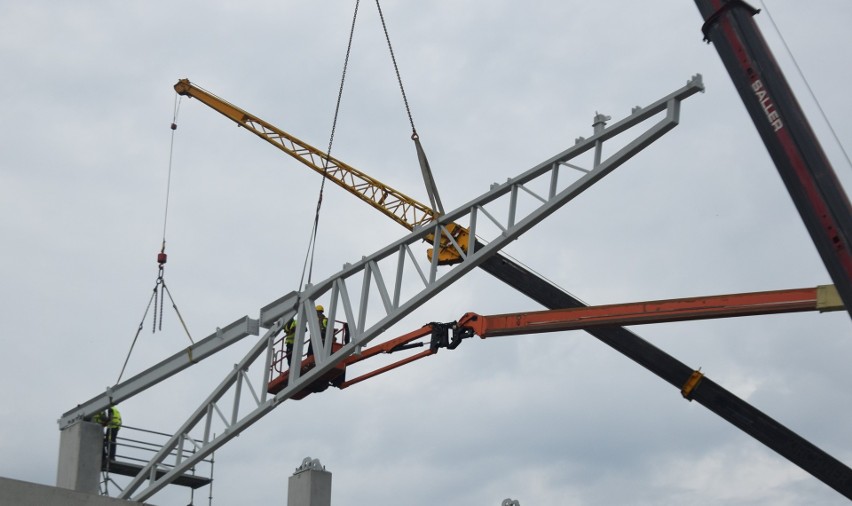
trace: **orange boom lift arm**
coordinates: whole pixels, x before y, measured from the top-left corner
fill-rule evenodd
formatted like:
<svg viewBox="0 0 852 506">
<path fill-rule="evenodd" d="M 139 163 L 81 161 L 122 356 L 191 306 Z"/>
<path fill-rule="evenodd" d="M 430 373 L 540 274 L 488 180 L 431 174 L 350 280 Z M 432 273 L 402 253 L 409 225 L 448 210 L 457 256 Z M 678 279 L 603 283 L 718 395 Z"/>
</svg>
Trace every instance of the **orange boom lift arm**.
<svg viewBox="0 0 852 506">
<path fill-rule="evenodd" d="M 483 339 L 491 337 L 585 329 L 613 325 L 624 326 L 705 319 L 811 311 L 825 312 L 843 310 L 844 306 L 835 287 L 831 284 L 818 287 L 661 300 L 541 311 L 486 315 L 468 312 L 456 322 L 428 324 L 418 329 L 380 344 L 369 347 L 345 360 L 340 367 L 335 369 L 305 390 L 297 399 L 333 386 L 342 389 L 437 353 L 440 348 L 455 349 L 464 339 L 477 335 Z M 346 368 L 370 358 L 428 346 L 428 349 L 346 380 Z M 276 393 L 287 386 L 287 370 L 270 381 L 269 392 Z M 696 387 L 702 375 L 698 374 L 692 376 L 682 390 L 685 397 Z M 313 367 L 313 357 L 307 357 L 302 363 L 303 371 Z"/>
</svg>

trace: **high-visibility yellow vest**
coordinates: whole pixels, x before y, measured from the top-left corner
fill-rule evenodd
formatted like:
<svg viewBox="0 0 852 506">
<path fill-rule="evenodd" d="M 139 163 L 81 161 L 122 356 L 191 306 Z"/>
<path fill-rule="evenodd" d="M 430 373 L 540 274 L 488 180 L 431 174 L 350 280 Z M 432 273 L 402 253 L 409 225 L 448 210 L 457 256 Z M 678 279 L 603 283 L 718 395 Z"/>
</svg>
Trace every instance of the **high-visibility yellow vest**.
<svg viewBox="0 0 852 506">
<path fill-rule="evenodd" d="M 115 407 L 107 409 L 106 413 L 102 412 L 96 413 L 93 417 L 93 421 L 102 425 L 106 425 L 107 428 L 114 429 L 120 428 L 122 424 L 121 416 L 119 410 Z"/>
<path fill-rule="evenodd" d="M 285 324 L 284 328 L 285 334 L 284 340 L 286 345 L 291 345 L 295 342 L 296 326 L 296 322 L 295 317 Z M 324 317 L 320 320 L 321 332 L 321 337 L 324 338 L 325 334 L 328 324 L 328 318 L 323 316 Z"/>
<path fill-rule="evenodd" d="M 119 410 L 115 407 L 110 408 L 111 413 L 111 417 L 108 423 L 108 428 L 115 429 L 120 428 L 122 424 L 121 416 Z"/>
<path fill-rule="evenodd" d="M 296 329 L 296 321 L 294 317 L 286 323 L 284 328 L 285 332 L 285 344 L 289 345 L 293 345 L 295 339 Z"/>
</svg>

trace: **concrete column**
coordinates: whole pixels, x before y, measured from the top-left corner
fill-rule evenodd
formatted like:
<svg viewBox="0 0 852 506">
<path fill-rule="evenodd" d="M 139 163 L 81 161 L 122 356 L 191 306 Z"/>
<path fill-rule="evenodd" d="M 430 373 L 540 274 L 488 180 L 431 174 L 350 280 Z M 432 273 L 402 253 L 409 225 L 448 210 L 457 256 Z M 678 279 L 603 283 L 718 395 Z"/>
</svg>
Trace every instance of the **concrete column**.
<svg viewBox="0 0 852 506">
<path fill-rule="evenodd" d="M 93 494 L 99 494 L 99 475 L 101 468 L 103 448 L 103 430 L 100 425 L 92 422 L 81 421 L 74 424 L 61 431 L 57 477 L 57 487 Z"/>
<path fill-rule="evenodd" d="M 332 475 L 320 464 L 319 460 L 308 457 L 303 460 L 302 464 L 288 480 L 288 491 L 287 506 L 331 506 L 331 487 Z"/>
</svg>

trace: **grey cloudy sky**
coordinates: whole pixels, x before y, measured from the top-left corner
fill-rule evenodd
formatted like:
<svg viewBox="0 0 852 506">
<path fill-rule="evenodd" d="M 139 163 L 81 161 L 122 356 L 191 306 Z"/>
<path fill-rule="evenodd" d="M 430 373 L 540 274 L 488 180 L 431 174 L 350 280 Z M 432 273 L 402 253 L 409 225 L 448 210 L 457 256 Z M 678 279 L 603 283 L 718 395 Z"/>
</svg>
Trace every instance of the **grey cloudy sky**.
<svg viewBox="0 0 852 506">
<path fill-rule="evenodd" d="M 59 415 L 115 383 L 153 287 L 162 234 L 175 82 L 184 76 L 320 148 L 327 146 L 353 2 L 286 1 L 0 2 L 0 103 L 5 121 L 0 124 L 0 222 L 2 278 L 0 352 L 0 476 L 50 484 L 55 481 Z M 590 304 L 813 286 L 831 281 L 714 48 L 702 43 L 700 16 L 693 2 L 464 1 L 403 2 L 386 0 L 383 6 L 414 118 L 446 207 L 452 209 L 572 145 L 577 136 L 589 136 L 595 111 L 620 118 L 682 86 L 693 74 L 702 73 L 708 91 L 684 101 L 680 126 L 509 247 L 507 252 Z M 530 505 L 691 504 L 781 505 L 846 503 L 844 498 L 651 374 L 582 332 L 473 341 L 363 385 L 285 403 L 216 454 L 214 504 L 286 504 L 286 479 L 306 456 L 318 458 L 334 473 L 333 503 L 339 505 L 494 506 L 509 496 Z M 298 287 L 320 178 L 194 100 L 182 100 L 175 140 L 168 225 L 166 279 L 193 336 L 200 338 Z M 746 318 L 637 327 L 638 334 L 730 390 L 847 464 L 852 463 L 852 397 L 848 391 L 852 336 L 848 313 Z M 362 2 L 333 154 L 390 185 L 426 201 L 407 121 L 373 2 Z M 765 0 L 842 142 L 852 138 L 850 2 Z M 314 275 L 317 280 L 401 237 L 406 231 L 337 188 L 326 188 Z M 166 432 L 174 432 L 246 350 L 242 344 L 123 404 L 126 424 Z M 483 272 L 472 272 L 389 332 L 390 338 L 430 321 L 450 321 L 469 311 L 492 313 L 537 309 L 536 305 Z M 757 18 L 846 188 L 852 186 L 852 173 L 764 13 Z M 168 307 L 163 332 L 151 334 L 149 319 L 127 366 L 133 375 L 189 344 Z M 186 490 L 167 490 L 150 501 L 161 506 L 187 504 Z"/>
</svg>

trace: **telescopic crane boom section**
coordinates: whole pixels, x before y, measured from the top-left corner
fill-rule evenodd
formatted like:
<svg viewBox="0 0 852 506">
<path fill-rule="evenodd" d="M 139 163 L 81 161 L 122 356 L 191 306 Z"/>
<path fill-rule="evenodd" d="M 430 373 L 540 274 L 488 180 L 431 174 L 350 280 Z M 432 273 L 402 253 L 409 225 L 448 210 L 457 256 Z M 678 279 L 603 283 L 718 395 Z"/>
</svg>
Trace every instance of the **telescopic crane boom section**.
<svg viewBox="0 0 852 506">
<path fill-rule="evenodd" d="M 741 0 L 695 0 L 696 4 L 705 22 L 702 28 L 707 42 L 712 42 L 725 66 L 795 205 L 833 281 L 852 316 L 852 205 L 787 81 L 753 18 L 759 11 Z"/>
<path fill-rule="evenodd" d="M 203 89 L 192 83 L 187 79 L 182 79 L 173 87 L 178 94 L 196 99 L 273 145 L 383 213 L 409 230 L 413 230 L 434 220 L 438 214 L 430 207 L 416 200 L 310 145 L 250 113 Z M 462 259 L 448 238 L 442 236 L 438 262 L 440 266 L 457 263 Z M 446 228 L 463 250 L 467 252 L 468 238 L 468 229 L 451 222 Z M 428 253 L 431 260 L 431 248 Z"/>
</svg>

